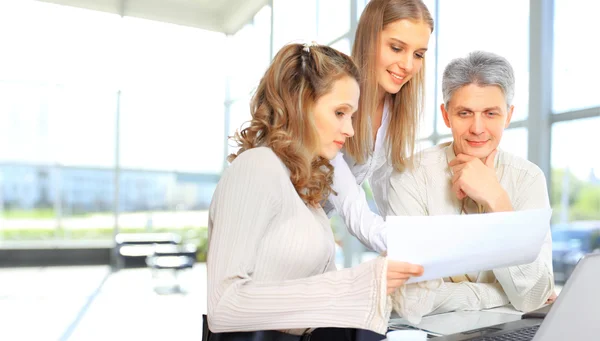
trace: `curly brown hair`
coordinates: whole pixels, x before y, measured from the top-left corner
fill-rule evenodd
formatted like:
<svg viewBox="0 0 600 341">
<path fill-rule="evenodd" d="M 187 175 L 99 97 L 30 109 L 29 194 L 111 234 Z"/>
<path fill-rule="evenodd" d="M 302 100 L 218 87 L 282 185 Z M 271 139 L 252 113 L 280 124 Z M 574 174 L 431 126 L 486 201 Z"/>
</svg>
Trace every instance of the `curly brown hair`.
<svg viewBox="0 0 600 341">
<path fill-rule="evenodd" d="M 317 100 L 331 91 L 335 82 L 345 76 L 350 77 L 359 82 L 359 74 L 358 69 L 350 57 L 328 46 L 316 45 L 289 44 L 283 47 L 277 54 L 261 80 L 251 101 L 251 119 L 248 126 L 234 134 L 231 138 L 240 149 L 229 156 L 227 161 L 232 162 L 235 158 L 248 149 L 264 146 L 271 148 L 290 171 L 290 179 L 300 197 L 307 205 L 317 206 L 332 193 L 333 167 L 328 160 L 318 156 L 319 138 L 314 122 L 312 110 Z"/>
</svg>

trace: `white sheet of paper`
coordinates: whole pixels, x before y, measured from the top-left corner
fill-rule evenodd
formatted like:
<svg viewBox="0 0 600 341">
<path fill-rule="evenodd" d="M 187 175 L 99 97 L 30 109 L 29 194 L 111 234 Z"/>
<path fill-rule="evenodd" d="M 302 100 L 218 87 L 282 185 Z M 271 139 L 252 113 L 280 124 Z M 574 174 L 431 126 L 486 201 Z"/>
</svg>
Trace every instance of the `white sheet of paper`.
<svg viewBox="0 0 600 341">
<path fill-rule="evenodd" d="M 388 228 L 387 235 L 388 258 L 421 265 L 425 268 L 423 276 L 410 279 L 407 283 L 411 283 L 468 273 L 530 263 L 536 259 L 546 236 L 550 229 L 551 208 L 532 210 L 481 214 L 426 216 L 388 216 L 386 220 Z"/>
</svg>

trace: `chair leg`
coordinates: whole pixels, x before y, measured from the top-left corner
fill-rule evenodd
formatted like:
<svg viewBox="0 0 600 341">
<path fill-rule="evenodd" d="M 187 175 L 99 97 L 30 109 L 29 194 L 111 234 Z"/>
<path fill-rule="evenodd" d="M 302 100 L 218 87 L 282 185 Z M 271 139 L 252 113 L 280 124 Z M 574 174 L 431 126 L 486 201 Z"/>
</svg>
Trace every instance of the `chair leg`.
<svg viewBox="0 0 600 341">
<path fill-rule="evenodd" d="M 181 286 L 179 280 L 179 270 L 177 269 L 173 269 L 173 276 L 175 284 L 174 285 L 174 291 L 177 293 L 182 293 Z"/>
<path fill-rule="evenodd" d="M 210 337 L 210 331 L 208 327 L 207 316 L 208 315 L 204 314 L 202 316 L 203 321 L 202 336 L 202 341 L 209 341 Z"/>
</svg>

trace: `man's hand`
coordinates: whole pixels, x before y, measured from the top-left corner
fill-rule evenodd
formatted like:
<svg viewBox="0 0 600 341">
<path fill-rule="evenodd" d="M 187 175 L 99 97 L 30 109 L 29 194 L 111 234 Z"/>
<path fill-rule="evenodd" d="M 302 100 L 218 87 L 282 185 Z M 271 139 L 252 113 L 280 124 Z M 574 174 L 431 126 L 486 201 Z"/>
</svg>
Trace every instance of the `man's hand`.
<svg viewBox="0 0 600 341">
<path fill-rule="evenodd" d="M 498 181 L 494 166 L 494 160 L 498 150 L 494 150 L 485 160 L 485 163 L 476 157 L 464 154 L 460 154 L 448 164 L 453 173 L 452 182 L 452 188 L 459 200 L 469 197 L 476 202 L 484 206 L 488 212 L 512 211 L 512 207 L 508 195 Z"/>
</svg>

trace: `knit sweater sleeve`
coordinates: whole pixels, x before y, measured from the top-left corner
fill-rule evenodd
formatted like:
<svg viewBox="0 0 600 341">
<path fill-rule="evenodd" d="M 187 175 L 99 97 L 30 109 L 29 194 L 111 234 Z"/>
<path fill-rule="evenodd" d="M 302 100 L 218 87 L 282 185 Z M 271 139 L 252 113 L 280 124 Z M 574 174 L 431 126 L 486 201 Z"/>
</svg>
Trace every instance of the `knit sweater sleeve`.
<svg viewBox="0 0 600 341">
<path fill-rule="evenodd" d="M 262 237 L 266 231 L 279 221 L 288 217 L 280 217 L 280 206 L 290 200 L 298 201 L 299 197 L 287 197 L 281 190 L 281 184 L 289 180 L 288 174 L 280 171 L 281 165 L 279 159 L 269 150 L 246 151 L 236 159 L 222 177 L 211 203 L 209 218 L 209 248 L 207 261 L 208 275 L 208 325 L 213 332 L 224 332 L 266 330 L 283 330 L 325 327 L 349 327 L 366 329 L 385 334 L 391 308 L 391 302 L 386 295 L 386 259 L 381 257 L 353 268 L 345 269 L 302 278 L 295 269 L 289 269 L 281 280 L 264 281 L 254 280 L 253 275 L 260 267 L 263 273 L 269 262 L 256 263 L 256 255 L 259 248 L 277 247 L 264 241 Z"/>
</svg>

